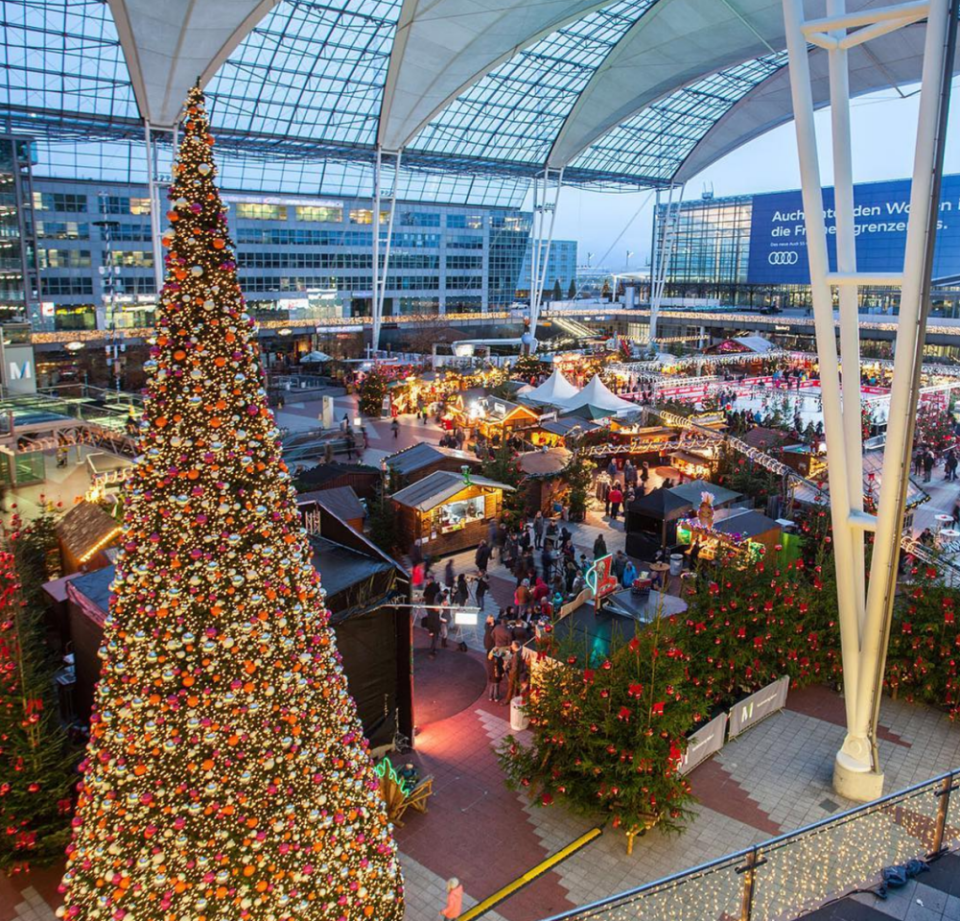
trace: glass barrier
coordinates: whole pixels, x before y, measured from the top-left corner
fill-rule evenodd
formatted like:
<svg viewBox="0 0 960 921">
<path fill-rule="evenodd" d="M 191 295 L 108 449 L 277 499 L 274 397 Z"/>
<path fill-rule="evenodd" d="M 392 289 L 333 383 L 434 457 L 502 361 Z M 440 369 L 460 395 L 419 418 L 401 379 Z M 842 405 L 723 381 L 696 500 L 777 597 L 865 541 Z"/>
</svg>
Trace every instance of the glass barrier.
<svg viewBox="0 0 960 921">
<path fill-rule="evenodd" d="M 697 921 L 708 918 L 722 918 L 731 921 L 764 921 L 799 916 L 856 889 L 876 885 L 882 869 L 931 856 L 934 851 L 960 848 L 960 769 L 763 843 L 712 862 L 548 919 L 554 921 Z"/>
</svg>

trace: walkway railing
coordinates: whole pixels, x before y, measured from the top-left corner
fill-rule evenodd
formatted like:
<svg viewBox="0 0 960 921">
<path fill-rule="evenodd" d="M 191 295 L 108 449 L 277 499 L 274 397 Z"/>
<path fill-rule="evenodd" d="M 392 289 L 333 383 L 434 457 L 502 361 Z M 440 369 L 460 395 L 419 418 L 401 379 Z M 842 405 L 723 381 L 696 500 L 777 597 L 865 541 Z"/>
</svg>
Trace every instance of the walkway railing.
<svg viewBox="0 0 960 921">
<path fill-rule="evenodd" d="M 736 853 L 551 918 L 546 921 L 700 921 L 724 918 L 733 921 L 766 921 L 797 917 L 857 889 L 877 884 L 882 869 L 929 857 L 960 847 L 960 768 L 932 779 Z"/>
</svg>

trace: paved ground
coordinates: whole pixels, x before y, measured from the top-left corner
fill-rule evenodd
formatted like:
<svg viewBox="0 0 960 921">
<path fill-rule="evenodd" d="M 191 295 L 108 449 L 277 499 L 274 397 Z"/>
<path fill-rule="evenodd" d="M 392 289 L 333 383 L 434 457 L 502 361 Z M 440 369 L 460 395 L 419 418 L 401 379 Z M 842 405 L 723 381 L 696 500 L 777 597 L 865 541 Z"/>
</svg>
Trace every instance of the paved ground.
<svg viewBox="0 0 960 921">
<path fill-rule="evenodd" d="M 493 921 L 534 921 L 693 866 L 843 810 L 848 805 L 833 794 L 830 779 L 833 756 L 843 738 L 843 700 L 826 688 L 791 693 L 786 711 L 757 726 L 691 775 L 699 801 L 696 818 L 682 836 L 668 837 L 656 832 L 637 840 L 632 857 L 626 857 L 623 837 L 610 831 L 485 916 Z M 571 816 L 557 807 L 541 810 L 505 787 L 494 750 L 509 729 L 507 708 L 485 702 L 477 652 L 460 653 L 448 648 L 433 662 L 418 654 L 414 661 L 425 691 L 433 687 L 418 728 L 416 760 L 436 780 L 428 814 L 412 814 L 398 834 L 407 886 L 407 921 L 434 921 L 442 904 L 444 879 L 457 874 L 465 884 L 469 906 L 548 857 L 594 824 L 590 819 Z M 889 792 L 960 765 L 960 729 L 935 711 L 885 699 L 882 710 L 882 755 Z M 957 891 L 940 880 L 957 878 L 956 864 L 942 864 L 952 872 L 936 870 L 886 902 L 877 904 L 871 895 L 847 899 L 818 916 L 825 921 L 883 921 L 879 914 L 916 921 L 959 919 Z M 0 877 L 0 921 L 53 921 L 58 868 L 8 880 Z M 367 463 L 422 440 L 437 441 L 440 429 L 402 420 L 399 438 L 393 439 L 387 422 L 372 423 Z M 577 548 L 589 552 L 597 532 L 603 531 L 609 551 L 623 546 L 623 533 L 594 511 L 574 529 Z M 514 582 L 497 565 L 491 569 L 493 601 L 507 604 Z M 930 490 L 937 505 L 949 512 L 957 486 L 934 483 Z M 287 404 L 284 413 L 315 421 L 318 406 Z M 79 471 L 73 467 L 56 486 L 67 502 Z M 456 570 L 472 571 L 472 553 L 454 558 Z M 352 398 L 339 398 L 337 411 L 353 406 Z M 444 706 L 444 686 L 458 713 Z M 457 667 L 463 656 L 471 658 L 471 668 Z M 426 643 L 422 631 L 416 631 L 418 645 Z"/>
</svg>

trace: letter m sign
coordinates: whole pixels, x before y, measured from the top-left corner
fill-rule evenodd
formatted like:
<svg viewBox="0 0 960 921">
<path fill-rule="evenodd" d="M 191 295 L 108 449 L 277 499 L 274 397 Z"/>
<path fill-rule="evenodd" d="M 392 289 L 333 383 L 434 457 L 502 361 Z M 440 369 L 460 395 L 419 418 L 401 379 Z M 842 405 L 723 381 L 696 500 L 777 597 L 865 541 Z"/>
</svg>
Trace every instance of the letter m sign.
<svg viewBox="0 0 960 921">
<path fill-rule="evenodd" d="M 9 376 L 11 381 L 29 379 L 33 378 L 31 361 L 28 359 L 20 365 L 14 361 L 9 362 Z"/>
</svg>

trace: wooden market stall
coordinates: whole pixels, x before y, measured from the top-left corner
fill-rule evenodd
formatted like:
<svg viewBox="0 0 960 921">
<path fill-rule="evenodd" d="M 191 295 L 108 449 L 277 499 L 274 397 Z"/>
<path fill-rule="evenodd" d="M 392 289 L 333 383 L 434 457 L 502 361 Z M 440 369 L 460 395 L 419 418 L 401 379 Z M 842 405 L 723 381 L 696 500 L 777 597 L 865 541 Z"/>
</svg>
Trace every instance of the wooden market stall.
<svg viewBox="0 0 960 921">
<path fill-rule="evenodd" d="M 519 466 L 525 477 L 522 486 L 525 496 L 525 511 L 531 516 L 540 511 L 547 516 L 555 514 L 555 506 L 564 504 L 568 489 L 563 475 L 574 455 L 564 447 L 555 447 L 549 449 L 527 452 L 519 455 Z"/>
<path fill-rule="evenodd" d="M 387 457 L 385 461 L 389 471 L 393 488 L 398 489 L 418 481 L 439 470 L 444 470 L 459 473 L 465 465 L 475 468 L 480 467 L 481 461 L 475 454 L 425 443 L 421 443 Z"/>
<path fill-rule="evenodd" d="M 107 554 L 111 546 L 118 541 L 121 533 L 121 524 L 97 504 L 84 500 L 73 506 L 56 525 L 56 531 L 64 574 L 93 571 L 112 564 L 112 558 Z"/>
<path fill-rule="evenodd" d="M 746 561 L 755 561 L 766 553 L 773 553 L 782 540 L 782 527 L 778 522 L 757 511 L 746 509 L 727 508 L 714 510 L 711 520 L 700 514 L 677 521 L 677 541 L 682 546 L 699 545 L 699 557 L 703 560 L 713 560 L 725 552 L 732 551 Z"/>
<path fill-rule="evenodd" d="M 491 439 L 495 436 L 502 438 L 508 438 L 518 430 L 533 428 L 539 423 L 540 415 L 532 408 L 495 397 L 490 396 L 482 399 L 478 402 L 479 414 L 475 420 L 476 430 L 486 437 Z"/>
<path fill-rule="evenodd" d="M 514 491 L 513 487 L 481 477 L 447 471 L 437 471 L 390 496 L 397 513 L 396 520 L 400 546 L 407 550 L 419 538 L 425 551 L 434 557 L 476 546 L 486 537 L 490 520 L 498 518 L 501 510 L 504 491 Z"/>
<path fill-rule="evenodd" d="M 825 452 L 815 450 L 813 446 L 802 444 L 798 444 L 783 447 L 781 455 L 782 462 L 805 478 L 815 480 L 826 473 L 827 457 Z"/>
<path fill-rule="evenodd" d="M 574 417 L 552 418 L 553 413 L 541 417 L 538 427 L 529 431 L 529 436 L 532 443 L 537 446 L 560 447 L 569 447 L 571 443 L 576 441 L 585 434 L 603 428 L 598 423 Z"/>
</svg>

